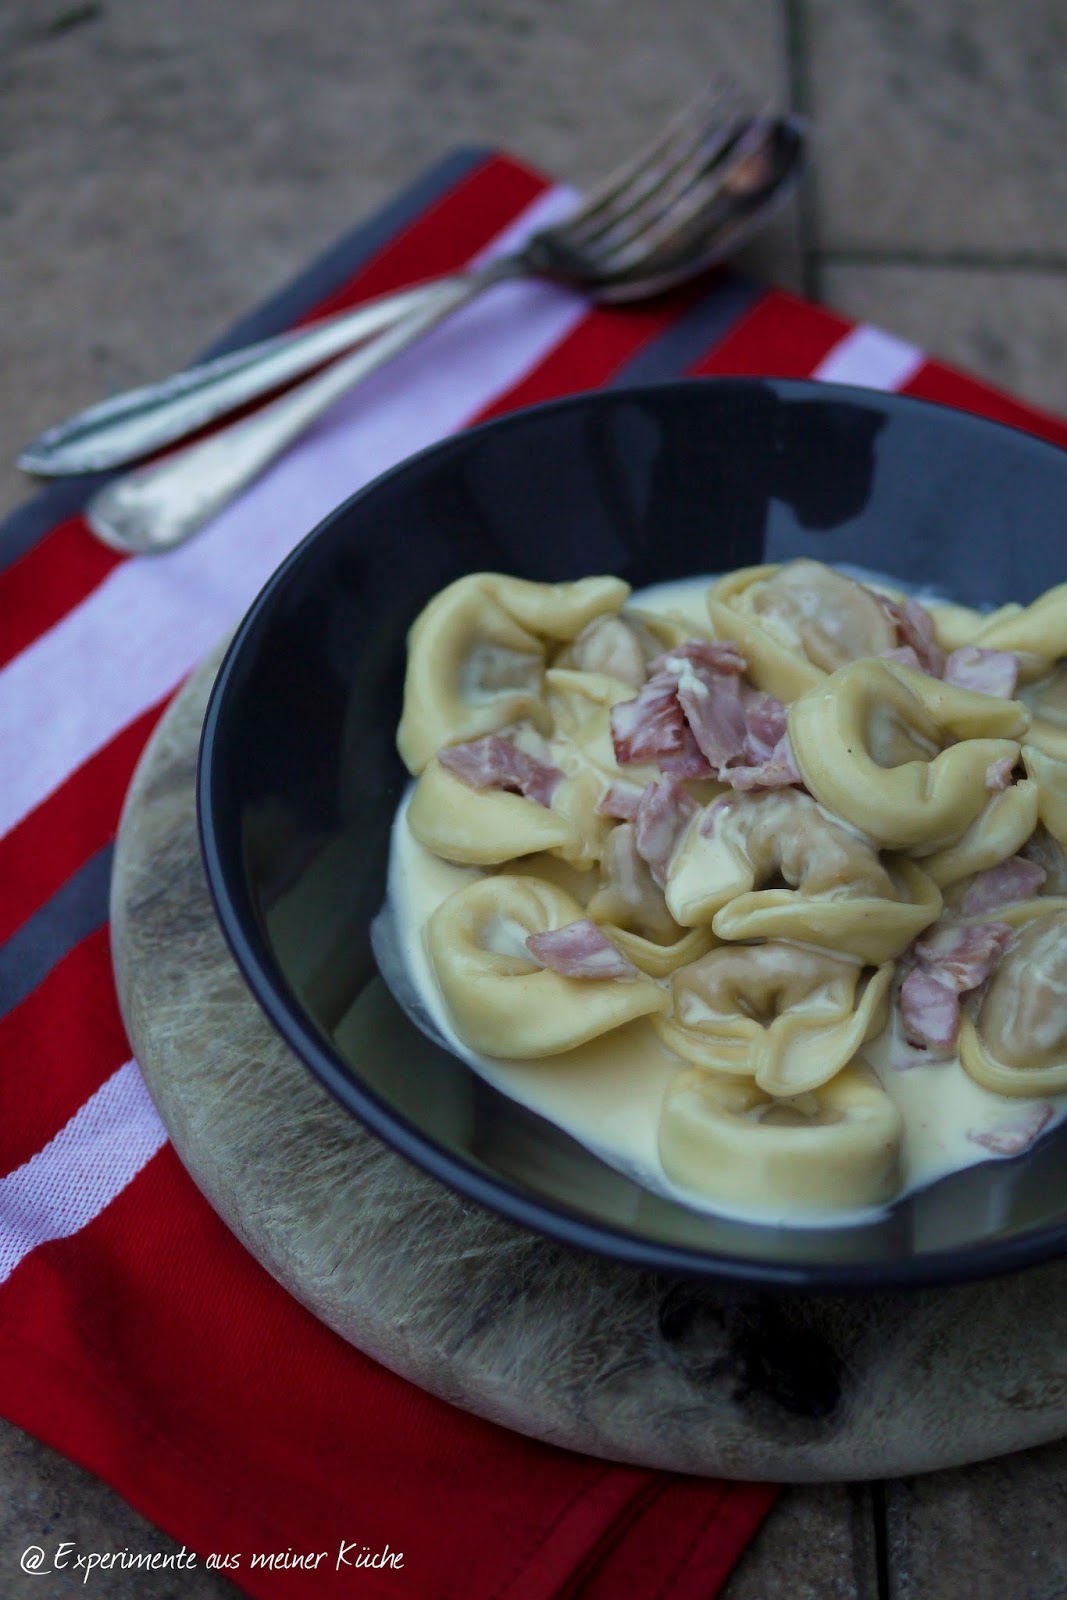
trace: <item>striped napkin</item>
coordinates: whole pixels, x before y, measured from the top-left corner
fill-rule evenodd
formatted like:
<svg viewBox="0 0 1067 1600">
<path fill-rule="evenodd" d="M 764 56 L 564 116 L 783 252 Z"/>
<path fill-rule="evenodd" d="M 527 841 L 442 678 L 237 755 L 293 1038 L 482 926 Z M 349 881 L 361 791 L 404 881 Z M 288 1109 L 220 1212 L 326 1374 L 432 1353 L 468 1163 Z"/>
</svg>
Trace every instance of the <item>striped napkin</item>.
<svg viewBox="0 0 1067 1600">
<path fill-rule="evenodd" d="M 576 390 L 698 374 L 808 376 L 906 392 L 975 410 L 1067 443 L 1067 428 L 883 333 L 726 272 L 643 308 L 597 310 L 556 286 L 510 282 L 488 292 L 338 404 L 306 438 L 194 541 L 165 556 L 127 560 L 89 536 L 78 509 L 95 480 L 65 481 L 16 512 L 0 531 L 0 1321 L 0 1412 L 98 1474 L 199 1558 L 239 1556 L 228 1575 L 253 1596 L 371 1594 L 455 1600 L 526 1600 L 625 1593 L 632 1600 L 694 1600 L 714 1594 L 774 1498 L 774 1488 L 693 1480 L 590 1460 L 507 1432 L 426 1395 L 342 1343 L 277 1286 L 223 1228 L 179 1165 L 129 1052 L 111 981 L 107 921 L 110 857 L 124 792 L 141 749 L 182 681 L 244 611 L 282 557 L 339 501 L 411 452 L 477 420 Z M 508 249 L 573 205 L 574 194 L 506 156 L 466 151 L 453 155 L 232 332 L 222 349 Z M 354 1571 L 337 1557 L 343 1550 L 403 1553 L 403 1565 Z M 252 1565 L 253 1555 L 325 1553 L 314 1567 Z"/>
</svg>

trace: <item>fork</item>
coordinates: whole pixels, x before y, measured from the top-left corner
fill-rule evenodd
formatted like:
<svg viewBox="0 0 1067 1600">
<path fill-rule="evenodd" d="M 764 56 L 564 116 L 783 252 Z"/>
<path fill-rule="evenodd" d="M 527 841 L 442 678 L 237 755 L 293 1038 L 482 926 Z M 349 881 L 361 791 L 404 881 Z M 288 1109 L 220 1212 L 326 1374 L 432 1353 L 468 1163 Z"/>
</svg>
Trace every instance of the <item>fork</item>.
<svg viewBox="0 0 1067 1600">
<path fill-rule="evenodd" d="M 25 471 L 48 477 L 100 471 L 136 460 L 295 378 L 378 333 L 442 292 L 443 280 L 384 295 L 351 309 L 213 358 L 156 383 L 106 399 L 45 432 L 22 451 L 18 463 Z M 680 154 L 688 125 L 707 126 L 714 113 L 725 133 L 739 109 L 733 90 L 725 88 L 704 94 L 665 130 L 648 150 L 611 177 L 562 228 L 549 229 L 546 237 L 527 246 L 529 253 L 558 250 L 561 271 L 587 226 L 603 213 L 604 204 L 628 185 L 631 198 L 637 201 L 643 174 L 654 177 L 657 152 Z"/>
<path fill-rule="evenodd" d="M 90 500 L 86 513 L 91 528 L 107 543 L 125 552 L 165 551 L 197 531 L 348 389 L 485 289 L 509 278 L 534 275 L 576 289 L 595 301 L 622 301 L 652 295 L 689 278 L 729 253 L 785 193 L 799 170 L 803 136 L 796 120 L 744 117 L 731 90 L 709 91 L 673 121 L 653 143 L 610 178 L 566 219 L 532 236 L 520 250 L 470 271 L 390 296 L 301 333 L 256 348 L 236 371 L 244 400 L 251 380 L 272 388 L 280 381 L 275 361 L 321 364 L 323 345 L 301 345 L 319 333 L 349 344 L 371 327 L 380 331 L 355 351 L 252 415 L 185 449 L 109 484 Z M 212 386 L 211 363 L 169 381 L 185 402 L 200 373 L 208 372 L 206 386 L 192 396 L 200 425 L 206 418 L 202 405 Z"/>
</svg>

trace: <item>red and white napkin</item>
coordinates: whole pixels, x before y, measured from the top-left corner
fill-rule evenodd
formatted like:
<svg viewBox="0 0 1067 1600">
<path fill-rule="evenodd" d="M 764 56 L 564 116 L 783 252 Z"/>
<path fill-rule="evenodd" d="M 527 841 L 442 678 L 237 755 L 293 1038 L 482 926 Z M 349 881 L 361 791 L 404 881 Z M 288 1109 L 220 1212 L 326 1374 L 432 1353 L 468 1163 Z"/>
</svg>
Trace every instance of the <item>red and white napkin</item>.
<svg viewBox="0 0 1067 1600">
<path fill-rule="evenodd" d="M 355 391 L 199 537 L 166 556 L 129 559 L 107 551 L 88 534 L 79 511 L 87 483 L 49 489 L 0 528 L 0 1413 L 102 1476 L 198 1559 L 231 1557 L 231 1578 L 253 1596 L 383 1594 L 416 1600 L 701 1599 L 714 1595 L 776 1495 L 773 1486 L 719 1483 L 612 1465 L 540 1444 L 447 1406 L 346 1346 L 277 1286 L 225 1229 L 180 1167 L 131 1058 L 112 987 L 107 928 L 108 872 L 122 798 L 140 751 L 181 682 L 243 612 L 279 561 L 336 503 L 406 455 L 454 430 L 515 407 L 591 387 L 701 374 L 815 377 L 917 394 L 984 413 L 1067 443 L 1064 426 L 924 356 L 910 344 L 727 273 L 645 307 L 595 310 L 564 289 L 523 282 L 496 287 Z M 461 151 L 355 233 L 231 336 L 242 341 L 505 250 L 572 204 L 571 194 L 505 156 Z M 361 1554 L 402 1553 L 403 1565 L 351 1566 Z M 315 1567 L 252 1561 L 286 1553 L 321 1557 Z"/>
</svg>

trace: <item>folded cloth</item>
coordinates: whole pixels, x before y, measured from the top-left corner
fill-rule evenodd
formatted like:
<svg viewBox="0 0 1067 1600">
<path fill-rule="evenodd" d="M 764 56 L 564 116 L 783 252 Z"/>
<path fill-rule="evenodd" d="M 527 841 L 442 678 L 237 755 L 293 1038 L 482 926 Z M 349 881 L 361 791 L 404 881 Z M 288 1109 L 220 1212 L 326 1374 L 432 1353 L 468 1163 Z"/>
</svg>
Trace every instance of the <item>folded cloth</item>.
<svg viewBox="0 0 1067 1600">
<path fill-rule="evenodd" d="M 198 538 L 165 556 L 127 560 L 92 540 L 78 509 L 99 478 L 57 485 L 14 514 L 0 532 L 0 1062 L 0 1412 L 100 1475 L 157 1524 L 254 1596 L 372 1594 L 452 1600 L 526 1600 L 625 1593 L 632 1600 L 686 1600 L 713 1596 L 775 1497 L 773 1486 L 718 1483 L 603 1463 L 527 1439 L 445 1405 L 345 1345 L 278 1287 L 218 1221 L 177 1162 L 130 1055 L 112 985 L 106 925 L 110 857 L 124 791 L 142 746 L 186 675 L 244 611 L 273 568 L 331 506 L 410 452 L 478 419 L 580 389 L 699 374 L 810 376 L 918 394 L 982 412 L 1067 443 L 1067 429 L 891 337 L 727 272 L 642 308 L 594 309 L 566 290 L 538 283 L 500 284 L 353 392 Z M 227 347 L 506 249 L 568 207 L 573 196 L 507 156 L 457 153 L 230 334 Z"/>
</svg>

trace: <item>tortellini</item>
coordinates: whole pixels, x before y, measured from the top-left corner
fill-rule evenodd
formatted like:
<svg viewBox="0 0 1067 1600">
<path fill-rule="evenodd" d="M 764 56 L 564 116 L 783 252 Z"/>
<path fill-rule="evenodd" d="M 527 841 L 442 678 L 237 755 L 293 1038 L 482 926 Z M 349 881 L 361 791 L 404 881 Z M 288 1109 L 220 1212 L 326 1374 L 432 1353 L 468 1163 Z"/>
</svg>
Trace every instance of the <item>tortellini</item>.
<svg viewBox="0 0 1067 1600">
<path fill-rule="evenodd" d="M 962 607 L 938 607 L 934 613 L 938 636 L 949 650 L 967 644 L 1011 654 L 1016 659 L 1021 687 L 1019 696 L 1033 715 L 1027 742 L 1057 759 L 1067 760 L 1067 666 L 1061 664 L 1067 653 L 1067 584 L 1058 584 L 1025 607 L 1011 603 L 988 615 Z"/>
<path fill-rule="evenodd" d="M 965 1016 L 961 1024 L 960 1059 L 967 1072 L 983 1087 L 1006 1096 L 1039 1096 L 1067 1091 L 1067 957 L 1067 906 L 1052 909 L 1038 900 L 1019 910 L 1017 940 L 999 965 L 973 1015 Z"/>
<path fill-rule="evenodd" d="M 1024 680 L 1044 675 L 1052 664 L 1067 654 L 1067 584 L 1061 583 L 1047 591 L 1026 607 L 1010 605 L 989 616 L 983 617 L 981 626 L 967 642 L 1017 655 L 1020 659 L 1020 672 Z"/>
<path fill-rule="evenodd" d="M 551 668 L 544 674 L 545 704 L 557 744 L 560 762 L 567 770 L 589 770 L 600 779 L 602 789 L 619 782 L 639 789 L 659 776 L 657 767 L 649 764 L 621 768 L 616 758 L 612 739 L 610 715 L 615 705 L 630 698 L 632 691 L 621 680 L 598 673 L 585 673 L 570 669 Z"/>
<path fill-rule="evenodd" d="M 1061 761 L 1067 761 L 1067 666 L 1059 664 L 1047 675 L 1034 682 L 1024 685 L 1019 696 L 1031 711 L 1032 720 L 1028 736 L 1029 742 L 1044 753 Z"/>
<path fill-rule="evenodd" d="M 1039 790 L 1037 784 L 1029 780 L 1023 780 L 987 797 L 982 809 L 963 834 L 951 844 L 930 854 L 921 855 L 922 870 L 943 890 L 970 875 L 990 869 L 1017 853 L 1032 836 L 1037 825 L 1039 809 Z"/>
<path fill-rule="evenodd" d="M 944 683 L 908 667 L 865 659 L 840 669 L 790 707 L 789 732 L 795 760 L 810 793 L 830 811 L 889 849 L 949 843 L 965 831 L 988 801 L 987 774 L 997 761 L 1019 758 L 1018 738 L 1030 725 L 1025 706 Z"/>
<path fill-rule="evenodd" d="M 857 963 L 790 944 L 769 941 L 757 946 L 723 946 L 674 972 L 670 980 L 672 1008 L 652 1021 L 661 1037 L 679 1055 L 714 1072 L 752 1078 L 768 1094 L 789 1096 L 822 1086 L 853 1059 L 866 1040 L 884 1026 L 893 967 L 887 962 L 871 975 Z"/>
<path fill-rule="evenodd" d="M 666 888 L 666 902 L 680 925 L 710 923 L 715 934 L 725 940 L 789 939 L 843 951 L 864 961 L 878 963 L 898 955 L 941 911 L 941 897 L 936 886 L 918 866 L 904 859 L 884 865 L 875 846 L 827 816 L 811 797 L 793 788 L 719 799 L 708 811 L 694 819 L 672 860 Z"/>
<path fill-rule="evenodd" d="M 707 951 L 715 941 L 709 929 L 685 929 L 671 915 L 662 892 L 636 848 L 633 825 L 623 823 L 610 832 L 601 866 L 602 882 L 588 903 L 588 914 L 604 927 L 606 933 L 640 970 L 660 979 L 667 976 L 676 968 L 694 960 Z"/>
<path fill-rule="evenodd" d="M 482 572 L 455 581 L 428 603 L 409 632 L 404 707 L 396 743 L 410 772 L 417 775 L 442 746 L 478 737 L 524 719 L 545 723 L 541 692 L 547 641 L 565 642 L 574 639 L 593 618 L 621 609 L 630 587 L 616 578 L 596 577 L 553 585 Z"/>
<path fill-rule="evenodd" d="M 542 880 L 499 874 L 480 880 L 449 896 L 431 917 L 425 934 L 431 963 L 457 1031 L 471 1047 L 488 1055 L 518 1059 L 557 1055 L 634 1019 L 663 1010 L 668 998 L 657 982 L 637 972 L 632 980 L 568 978 L 540 966 L 525 945 L 528 936 L 562 928 L 582 919 L 582 908 L 559 888 Z"/>
<path fill-rule="evenodd" d="M 711 586 L 707 607 L 718 637 L 736 641 L 748 659 L 753 682 L 788 703 L 820 683 L 826 674 L 858 658 L 881 655 L 896 646 L 896 632 L 888 614 L 871 592 L 853 580 L 816 561 L 800 560 L 784 565 L 771 565 L 741 570 Z"/>
<path fill-rule="evenodd" d="M 442 885 L 420 931 L 440 1000 L 467 1049 L 558 1085 L 597 1066 L 607 1092 L 617 1069 L 631 1094 L 649 1062 L 645 1104 L 663 1177 L 710 1204 L 793 1220 L 884 1204 L 914 1182 L 915 1121 L 893 1074 L 919 1064 L 1008 1098 L 1067 1095 L 1067 584 L 1032 603 L 987 613 L 945 603 L 929 607 L 803 558 L 727 574 L 702 591 L 659 609 L 627 607 L 628 585 L 608 576 L 549 585 L 483 572 L 457 581 L 432 600 L 412 628 L 398 750 L 416 778 L 405 813 L 410 837 L 439 860 Z M 986 1159 L 1022 1148 L 1015 1126 L 967 1131 Z M 1035 1138 L 1054 1113 L 1044 1103 L 1015 1110 Z"/>
<path fill-rule="evenodd" d="M 636 692 L 646 680 L 650 664 L 667 649 L 680 643 L 692 634 L 683 621 L 647 615 L 637 611 L 631 611 L 625 615 L 601 614 L 586 625 L 570 645 L 565 646 L 555 658 L 554 667 L 585 675 L 605 676 L 626 685 Z"/>
<path fill-rule="evenodd" d="M 433 757 L 418 778 L 408 809 L 408 824 L 418 841 L 444 859 L 455 863 L 483 865 L 498 864 L 529 854 L 575 845 L 575 832 L 560 812 L 518 794 L 498 790 L 474 791 Z"/>
<path fill-rule="evenodd" d="M 815 1091 L 784 1098 L 770 1097 L 754 1082 L 693 1069 L 680 1074 L 667 1091 L 659 1128 L 659 1149 L 665 1172 L 678 1185 L 730 1206 L 824 1210 L 878 1206 L 895 1196 L 900 1186 L 901 1115 L 870 1069 L 859 1064 L 847 1067 Z"/>
<path fill-rule="evenodd" d="M 1022 755 L 1026 770 L 1035 794 L 1035 806 L 1037 817 L 1043 826 L 1060 847 L 1067 849 L 1067 760 L 1054 759 L 1043 751 L 1028 745 L 1023 747 Z"/>
</svg>

